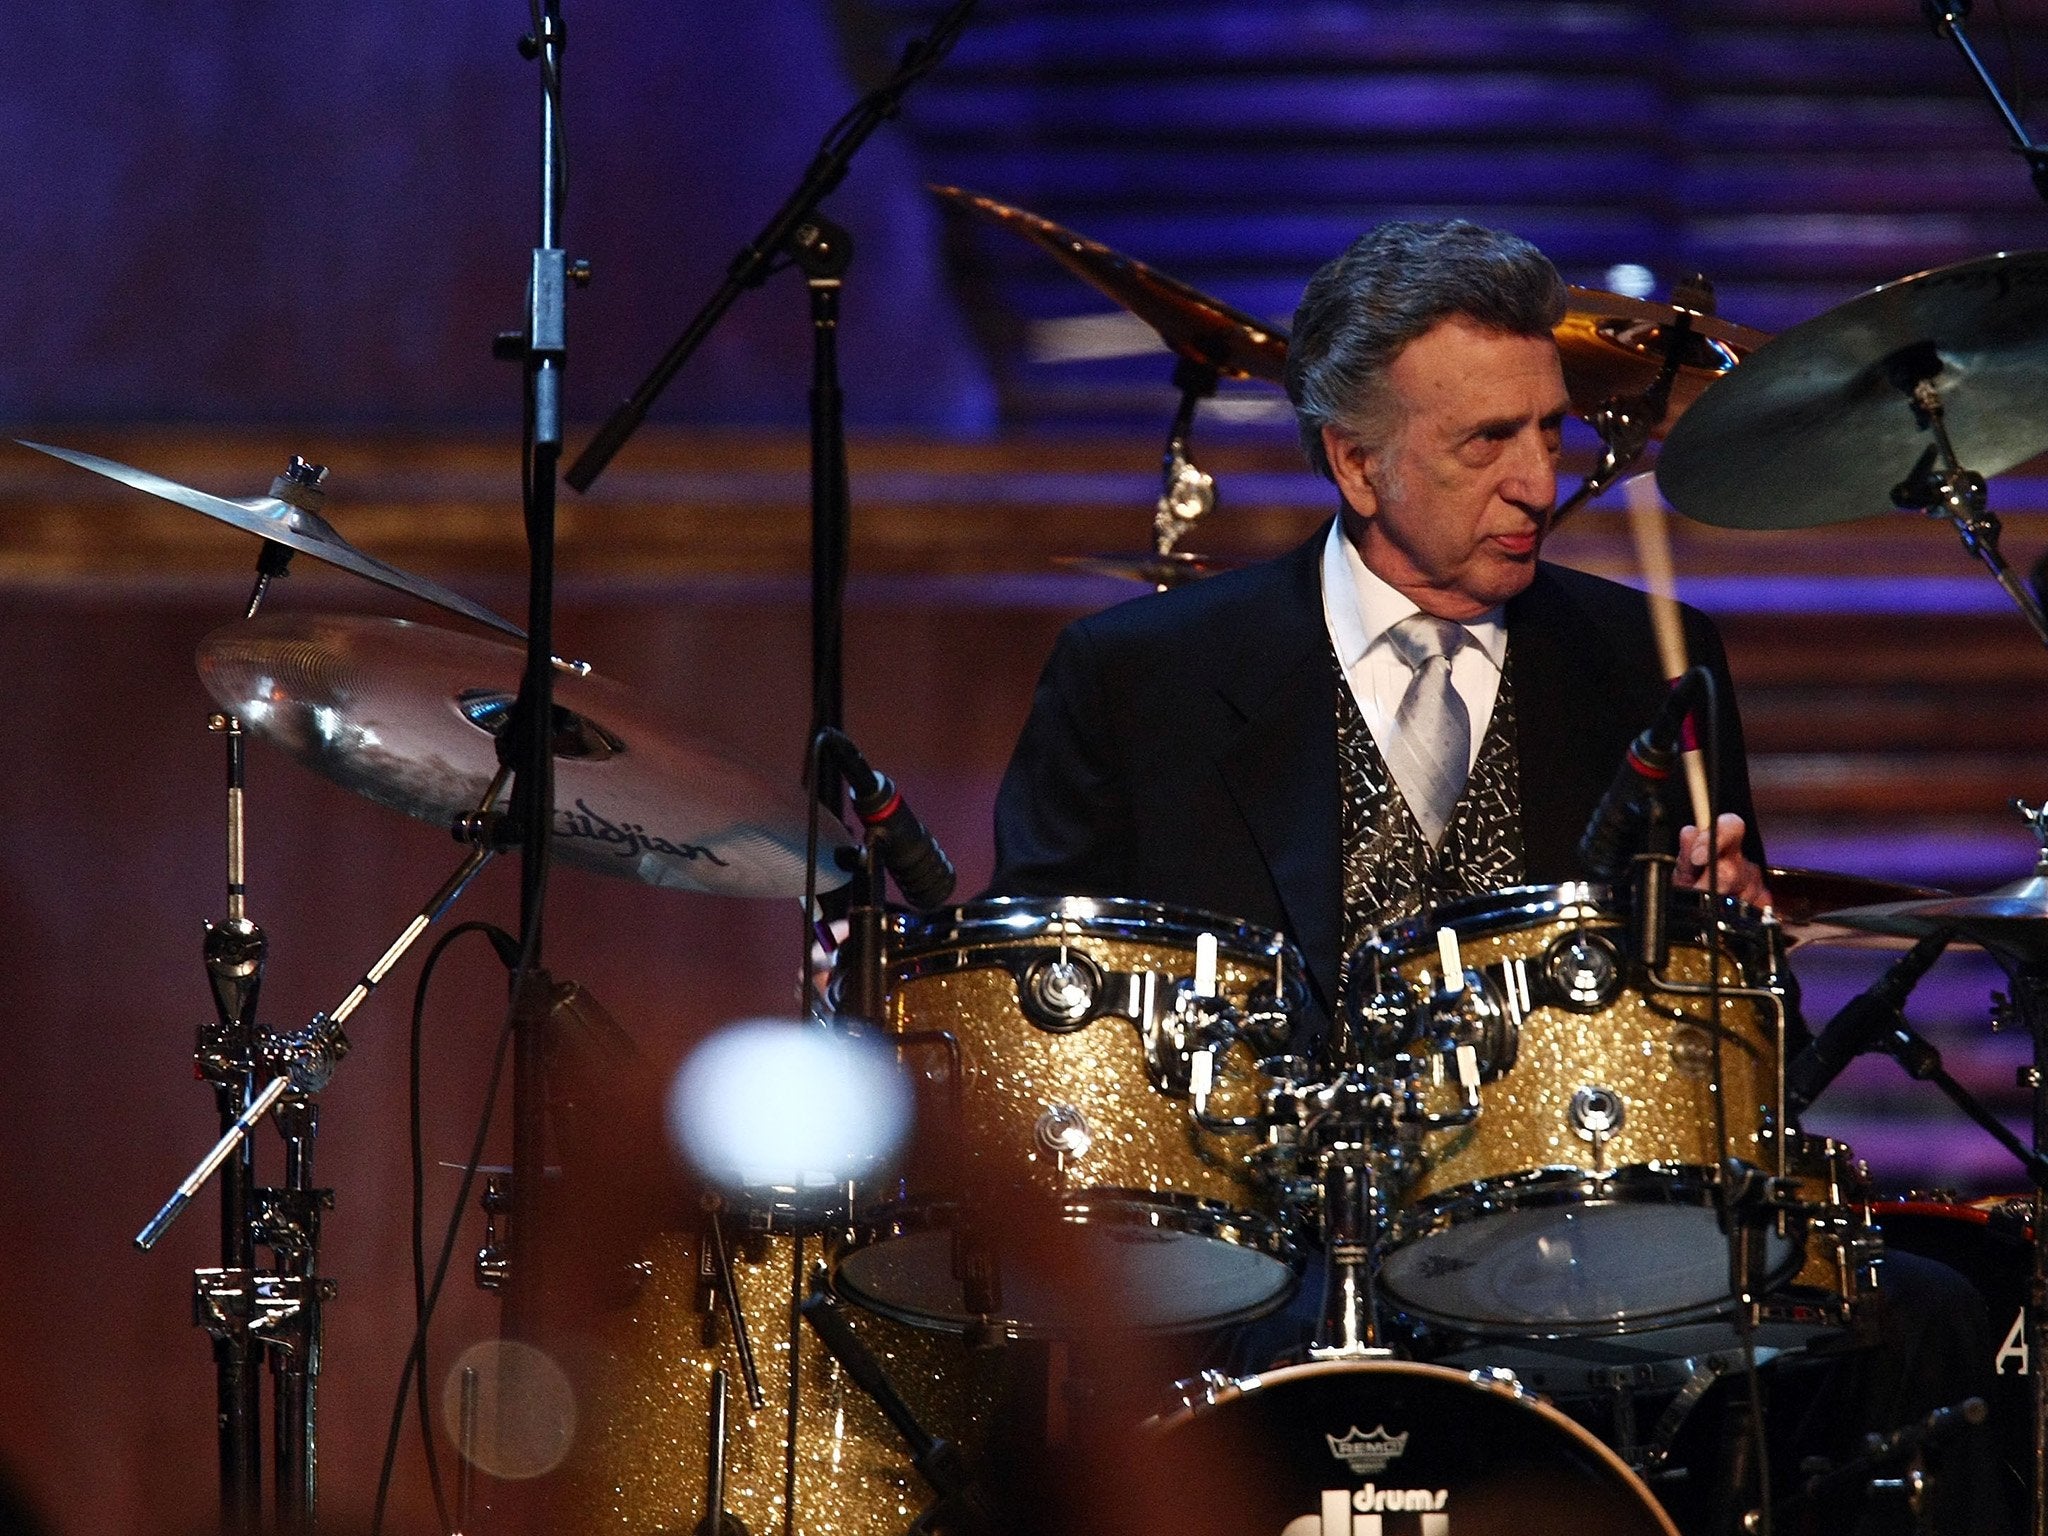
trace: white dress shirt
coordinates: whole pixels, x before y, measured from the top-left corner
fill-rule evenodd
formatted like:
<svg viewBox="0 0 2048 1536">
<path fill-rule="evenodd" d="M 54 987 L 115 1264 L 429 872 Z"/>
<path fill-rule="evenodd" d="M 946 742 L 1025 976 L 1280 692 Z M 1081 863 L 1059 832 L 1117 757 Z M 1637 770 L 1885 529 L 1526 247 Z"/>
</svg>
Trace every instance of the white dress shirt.
<svg viewBox="0 0 2048 1536">
<path fill-rule="evenodd" d="M 1332 526 L 1323 557 L 1321 582 L 1325 621 L 1338 660 L 1375 743 L 1386 755 L 1398 707 L 1414 674 L 1385 635 L 1396 624 L 1421 610 L 1416 604 L 1367 568 L 1355 546 L 1344 534 L 1341 519 Z M 1470 638 L 1452 659 L 1452 683 L 1465 705 L 1472 726 L 1467 768 L 1475 765 L 1489 726 L 1500 683 L 1507 642 L 1501 607 L 1463 624 Z"/>
</svg>

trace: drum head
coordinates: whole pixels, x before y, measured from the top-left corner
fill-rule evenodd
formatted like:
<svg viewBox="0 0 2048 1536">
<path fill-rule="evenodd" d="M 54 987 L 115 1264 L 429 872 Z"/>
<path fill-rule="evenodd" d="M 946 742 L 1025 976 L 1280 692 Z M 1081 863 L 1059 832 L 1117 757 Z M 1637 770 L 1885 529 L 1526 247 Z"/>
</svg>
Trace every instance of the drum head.
<svg viewBox="0 0 2048 1536">
<path fill-rule="evenodd" d="M 1149 1332 L 1177 1332 L 1247 1320 L 1274 1310 L 1292 1297 L 1298 1273 L 1288 1258 L 1216 1238 L 1198 1224 L 1188 1231 L 1155 1224 L 1160 1212 L 1140 1207 L 1120 1210 L 1110 1202 L 1096 1202 L 1088 1213 L 1069 1212 L 1086 1247 L 1076 1256 L 1097 1283 L 1109 1288 L 1120 1302 L 1117 1324 Z M 869 1309 L 920 1326 L 959 1331 L 986 1319 L 969 1304 L 953 1231 L 941 1227 L 879 1242 L 842 1255 L 836 1276 L 839 1287 Z M 1075 1329 L 1073 1290 L 1058 1277 L 1035 1276 L 1027 1265 L 1000 1265 L 1000 1296 L 993 1318 L 1015 1337 L 1056 1337 Z"/>
<path fill-rule="evenodd" d="M 1510 1210 L 1409 1242 L 1387 1257 L 1382 1272 L 1387 1291 L 1420 1315 L 1474 1329 L 1545 1335 L 1649 1329 L 1730 1306 L 1729 1246 L 1711 1206 L 1682 1204 L 1588 1203 Z M 1780 1279 L 1799 1261 L 1799 1246 L 1773 1231 L 1765 1233 L 1764 1265 L 1769 1277 Z"/>
<path fill-rule="evenodd" d="M 1434 1367 L 1393 1361 L 1344 1361 L 1285 1368 L 1229 1386 L 1212 1404 L 1180 1413 L 1160 1426 L 1156 1489 L 1169 1491 L 1177 1506 L 1158 1528 L 1189 1536 L 1572 1536 L 1595 1530 L 1606 1536 L 1677 1536 L 1674 1527 L 1638 1479 L 1606 1448 L 1569 1420 L 1508 1387 Z"/>
</svg>

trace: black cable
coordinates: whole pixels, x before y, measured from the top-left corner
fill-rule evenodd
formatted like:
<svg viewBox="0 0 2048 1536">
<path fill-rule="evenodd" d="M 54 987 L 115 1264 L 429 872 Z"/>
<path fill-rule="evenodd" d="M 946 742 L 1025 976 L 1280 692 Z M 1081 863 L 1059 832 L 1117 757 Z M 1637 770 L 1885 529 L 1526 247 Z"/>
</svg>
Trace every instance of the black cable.
<svg viewBox="0 0 2048 1536">
<path fill-rule="evenodd" d="M 501 955 L 516 941 L 492 924 L 469 921 L 448 932 L 427 954 L 415 992 L 413 1035 L 413 1237 L 416 1325 L 399 1381 L 378 1480 L 370 1536 L 381 1533 L 408 1397 L 418 1382 L 422 1434 L 427 1437 L 427 1457 L 441 1530 L 450 1530 L 431 1434 L 427 1376 L 427 1332 L 444 1284 L 489 1131 L 514 1025 L 510 1015 L 502 1026 L 470 1155 L 452 1208 L 431 1287 L 423 1285 L 424 1177 L 418 1089 L 421 1036 L 425 1001 L 437 963 L 451 943 L 471 932 L 491 933 Z"/>
</svg>

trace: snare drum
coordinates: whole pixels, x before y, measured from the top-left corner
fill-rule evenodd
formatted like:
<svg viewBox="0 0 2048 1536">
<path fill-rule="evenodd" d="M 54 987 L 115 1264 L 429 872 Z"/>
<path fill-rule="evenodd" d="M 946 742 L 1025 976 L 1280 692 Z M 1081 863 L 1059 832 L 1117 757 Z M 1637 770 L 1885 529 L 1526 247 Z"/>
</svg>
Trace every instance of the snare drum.
<svg viewBox="0 0 2048 1536">
<path fill-rule="evenodd" d="M 1113 1286 L 1128 1325 L 1152 1330 L 1184 1329 L 1255 1317 L 1285 1302 L 1297 1281 L 1297 1250 L 1259 1175 L 1257 1115 L 1268 1082 L 1255 1063 L 1282 1046 L 1304 986 L 1301 959 L 1281 937 L 1221 918 L 1126 899 L 993 899 L 925 916 L 892 914 L 888 939 L 888 1021 L 919 1089 L 922 1155 L 886 1201 L 866 1206 L 853 1247 L 838 1259 L 837 1284 L 866 1307 L 929 1327 L 993 1326 L 1023 1336 L 1061 1333 L 1067 1303 L 1001 1254 L 1004 1189 L 1047 1203 L 1079 1238 L 1091 1274 Z M 1231 1039 L 1205 1053 L 1200 1018 L 1225 1019 Z M 1215 1003 L 1197 1002 L 1198 972 L 1212 968 Z M 1198 1115 L 1196 1089 L 1212 1084 Z"/>
<path fill-rule="evenodd" d="M 1781 1174 L 1783 1011 L 1778 931 L 1738 903 L 1684 890 L 1672 892 L 1666 975 L 1649 982 L 1630 956 L 1625 917 L 1605 887 L 1575 884 L 1515 889 L 1445 905 L 1431 919 L 1382 930 L 1353 959 L 1354 977 L 1371 965 L 1394 970 L 1425 999 L 1438 991 L 1439 928 L 1455 933 L 1465 976 L 1459 1007 L 1482 1050 L 1478 1116 L 1469 1125 L 1423 1135 L 1404 1186 L 1383 1276 L 1388 1294 L 1417 1315 L 1474 1331 L 1545 1336 L 1636 1331 L 1714 1315 L 1729 1306 L 1729 1249 L 1715 1210 L 1722 1157 Z M 1794 1223 L 1759 1232 L 1763 1284 L 1785 1280 L 1803 1260 Z M 1727 1141 L 1715 1142 L 1715 1023 L 1705 991 L 1714 951 L 1722 955 L 1719 1051 Z M 1432 1101 L 1451 1107 L 1455 1089 L 1432 1089 Z"/>
<path fill-rule="evenodd" d="M 1285 1367 L 1243 1380 L 1184 1383 L 1186 1407 L 1157 1422 L 1148 1450 L 1154 1487 L 1175 1501 L 1169 1519 L 1146 1527 L 1188 1536 L 1559 1536 L 1595 1531 L 1607 1536 L 1676 1536 L 1676 1529 L 1638 1478 L 1587 1430 L 1500 1380 L 1407 1362 L 1345 1360 Z"/>
</svg>

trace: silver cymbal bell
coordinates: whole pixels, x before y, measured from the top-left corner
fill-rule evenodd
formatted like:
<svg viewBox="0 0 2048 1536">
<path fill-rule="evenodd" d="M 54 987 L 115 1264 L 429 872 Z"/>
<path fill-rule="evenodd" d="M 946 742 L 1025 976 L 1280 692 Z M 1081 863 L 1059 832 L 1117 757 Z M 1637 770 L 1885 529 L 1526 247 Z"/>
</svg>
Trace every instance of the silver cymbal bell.
<svg viewBox="0 0 2048 1536">
<path fill-rule="evenodd" d="M 523 652 L 497 641 L 392 619 L 337 615 L 273 614 L 228 624 L 205 637 L 197 653 L 198 672 L 210 695 L 251 731 L 341 786 L 379 804 L 446 828 L 474 810 L 498 771 L 497 736 L 507 724 L 522 676 Z M 554 851 L 564 863 L 669 889 L 739 896 L 802 897 L 809 806 L 803 794 L 718 749 L 691 742 L 634 693 L 599 676 L 569 674 L 556 679 Z M 815 885 L 822 893 L 847 882 L 835 856 L 852 841 L 829 813 L 821 819 Z"/>
</svg>

